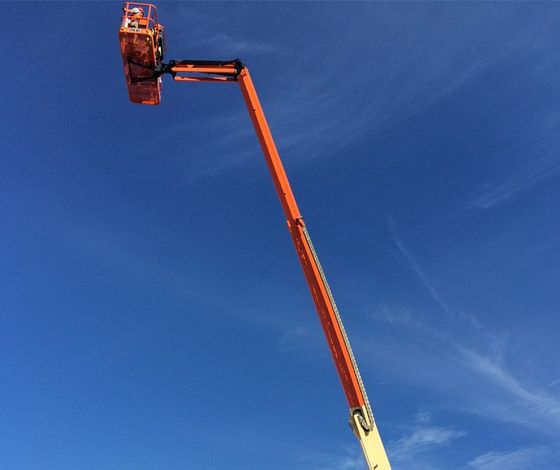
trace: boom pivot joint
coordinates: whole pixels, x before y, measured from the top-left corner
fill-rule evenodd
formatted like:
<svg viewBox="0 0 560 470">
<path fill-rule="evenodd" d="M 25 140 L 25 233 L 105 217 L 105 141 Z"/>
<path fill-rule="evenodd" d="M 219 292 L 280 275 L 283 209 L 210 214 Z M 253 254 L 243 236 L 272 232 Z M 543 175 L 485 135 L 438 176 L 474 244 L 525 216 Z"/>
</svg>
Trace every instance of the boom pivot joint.
<svg viewBox="0 0 560 470">
<path fill-rule="evenodd" d="M 366 413 L 363 407 L 355 407 L 350 409 L 350 417 L 349 422 L 351 427 L 356 435 L 358 435 L 357 429 L 354 429 L 357 421 L 359 424 L 366 433 L 370 432 L 374 428 L 375 424 L 369 419 L 367 411 Z"/>
<path fill-rule="evenodd" d="M 129 70 L 131 71 L 130 65 L 134 65 L 142 68 L 151 70 L 152 74 L 148 76 L 135 76 L 130 72 L 130 78 L 132 83 L 136 83 L 158 79 L 165 74 L 169 74 L 177 81 L 236 81 L 245 67 L 243 63 L 238 59 L 227 61 L 197 60 L 172 60 L 167 63 L 161 62 L 152 68 L 146 66 L 128 59 Z"/>
</svg>

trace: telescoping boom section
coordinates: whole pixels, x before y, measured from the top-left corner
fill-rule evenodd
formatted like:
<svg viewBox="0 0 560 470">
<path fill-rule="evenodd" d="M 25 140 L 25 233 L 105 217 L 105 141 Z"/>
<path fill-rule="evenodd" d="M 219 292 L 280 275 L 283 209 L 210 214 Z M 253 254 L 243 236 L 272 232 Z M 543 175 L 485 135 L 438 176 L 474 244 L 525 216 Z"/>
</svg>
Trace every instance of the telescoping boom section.
<svg viewBox="0 0 560 470">
<path fill-rule="evenodd" d="M 306 279 L 350 409 L 350 425 L 360 444 L 370 470 L 390 470 L 391 466 L 385 451 L 348 337 L 345 331 L 340 315 L 289 182 L 248 69 L 241 61 L 174 60 L 163 64 L 163 49 L 159 56 L 155 54 L 155 63 L 148 74 L 151 62 L 145 61 L 141 67 L 131 68 L 130 62 L 138 62 L 137 56 L 129 57 L 121 39 L 121 48 L 127 83 L 131 99 L 134 103 L 155 104 L 160 103 L 161 85 L 156 85 L 164 74 L 170 74 L 174 81 L 195 82 L 238 83 L 240 87 L 259 141 L 278 196 L 287 221 L 288 228 Z M 135 81 L 151 83 L 153 95 L 139 99 L 129 89 Z M 153 47 L 148 39 L 139 52 L 142 57 L 151 57 Z M 128 31 L 129 25 L 121 24 L 120 34 L 139 34 Z M 156 23 L 153 30 L 163 32 L 163 27 Z M 125 11 L 130 8 L 131 4 L 125 4 Z"/>
</svg>

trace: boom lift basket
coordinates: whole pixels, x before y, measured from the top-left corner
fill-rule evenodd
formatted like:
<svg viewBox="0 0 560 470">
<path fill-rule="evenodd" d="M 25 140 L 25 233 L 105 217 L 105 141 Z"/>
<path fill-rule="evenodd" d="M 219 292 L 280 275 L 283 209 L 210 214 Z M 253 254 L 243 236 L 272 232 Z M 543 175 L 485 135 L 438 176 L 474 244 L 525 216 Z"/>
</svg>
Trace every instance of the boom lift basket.
<svg viewBox="0 0 560 470">
<path fill-rule="evenodd" d="M 162 83 L 161 77 L 154 74 L 154 70 L 158 68 L 163 60 L 164 50 L 163 26 L 158 23 L 157 9 L 154 5 L 145 3 L 128 2 L 124 4 L 119 33 L 120 44 L 125 74 L 130 100 L 135 103 L 156 105 L 160 103 Z"/>
<path fill-rule="evenodd" d="M 161 77 L 168 73 L 176 82 L 195 82 L 238 83 L 242 93 L 285 215 L 289 231 L 312 296 L 350 408 L 350 425 L 360 442 L 369 470 L 392 470 L 385 451 L 348 337 L 345 331 L 338 309 L 294 195 L 248 69 L 239 59 L 223 61 L 209 60 L 173 60 L 163 63 L 163 27 L 158 23 L 156 7 L 150 4 L 127 2 L 124 7 L 119 35 L 124 66 L 130 99 L 135 103 L 153 105 L 161 103 Z"/>
</svg>

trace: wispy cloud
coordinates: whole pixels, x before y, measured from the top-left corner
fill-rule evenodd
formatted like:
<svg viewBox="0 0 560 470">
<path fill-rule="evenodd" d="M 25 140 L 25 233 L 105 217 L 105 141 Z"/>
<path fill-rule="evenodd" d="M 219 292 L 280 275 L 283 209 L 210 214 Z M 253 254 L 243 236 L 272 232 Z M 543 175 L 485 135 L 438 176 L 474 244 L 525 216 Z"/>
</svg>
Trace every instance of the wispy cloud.
<svg viewBox="0 0 560 470">
<path fill-rule="evenodd" d="M 389 444 L 391 451 L 391 458 L 394 463 L 401 465 L 405 468 L 407 464 L 418 460 L 420 455 L 448 445 L 466 434 L 467 432 L 450 427 L 430 426 L 422 424 L 417 427 L 409 434 L 403 437 L 397 441 Z"/>
<path fill-rule="evenodd" d="M 545 391 L 525 384 L 503 365 L 483 355 L 476 351 L 458 346 L 459 351 L 466 367 L 476 371 L 478 376 L 484 377 L 490 382 L 506 392 L 511 398 L 524 405 L 522 409 L 510 415 L 511 420 L 527 425 L 531 425 L 536 421 L 547 424 L 546 432 L 560 433 L 560 398 Z M 509 419 L 507 414 L 502 419 Z"/>
<path fill-rule="evenodd" d="M 316 470 L 364 470 L 365 468 L 364 460 L 363 456 L 343 456 L 339 457 L 332 457 L 330 461 L 326 463 L 321 464 Z"/>
<path fill-rule="evenodd" d="M 447 302 L 436 288 L 433 282 L 426 274 L 409 250 L 400 239 L 396 232 L 394 221 L 390 222 L 393 239 L 399 251 L 402 255 L 410 268 L 416 275 L 432 299 L 441 309 L 445 313 L 450 316 L 458 316 L 468 321 L 473 326 L 479 329 L 483 328 L 481 323 L 472 315 L 468 315 L 456 309 L 452 309 Z"/>
<path fill-rule="evenodd" d="M 224 44 L 227 44 L 230 51 L 231 57 L 244 54 L 276 54 L 281 53 L 283 49 L 273 44 L 264 42 L 262 39 L 258 41 L 251 41 L 243 38 L 231 36 L 233 35 L 222 31 L 210 35 L 206 34 L 201 30 L 194 34 L 195 40 L 190 42 L 190 46 L 205 47 L 223 47 Z M 193 31 L 188 31 L 192 38 Z"/>
<path fill-rule="evenodd" d="M 420 281 L 436 304 L 447 314 L 452 315 L 452 310 L 442 298 L 437 290 L 416 261 L 412 255 L 402 242 L 396 233 L 394 226 L 394 223 L 391 223 L 392 232 L 394 241 L 399 250 L 412 270 L 417 276 Z"/>
<path fill-rule="evenodd" d="M 559 165 L 548 168 L 523 176 L 514 179 L 501 184 L 496 188 L 485 194 L 475 201 L 475 205 L 483 209 L 489 209 L 515 196 L 524 191 L 529 189 L 537 184 L 557 175 L 560 170 L 560 163 Z"/>
<path fill-rule="evenodd" d="M 376 309 L 371 317 L 378 321 L 383 321 L 391 325 L 399 331 L 399 336 L 407 339 L 395 345 L 392 341 L 383 345 L 384 355 L 377 354 L 377 367 L 390 362 L 391 369 L 383 371 L 388 374 L 398 374 L 397 380 L 404 380 L 418 388 L 428 388 L 443 396 L 452 393 L 455 399 L 446 403 L 445 407 L 497 421 L 512 423 L 538 431 L 543 434 L 556 435 L 560 434 L 560 397 L 547 390 L 546 386 L 528 382 L 517 375 L 504 363 L 503 357 L 506 344 L 495 345 L 487 344 L 492 335 L 481 336 L 480 330 L 463 325 L 462 335 L 444 327 L 431 325 L 421 316 L 403 307 L 392 308 L 385 305 Z M 477 341 L 488 351 L 502 350 L 499 354 L 490 354 L 466 345 L 463 337 L 477 336 Z M 396 348 L 394 352 L 390 353 L 391 348 Z"/>
<path fill-rule="evenodd" d="M 400 380 L 404 378 L 419 387 L 429 387 L 441 394 L 452 393 L 461 395 L 455 405 L 447 404 L 458 411 L 471 413 L 498 421 L 513 423 L 536 430 L 544 434 L 557 435 L 560 431 L 560 396 L 552 392 L 549 386 L 516 374 L 512 365 L 507 363 L 507 335 L 493 333 L 473 316 L 457 311 L 445 299 L 423 267 L 397 235 L 392 223 L 392 234 L 398 250 L 425 290 L 440 310 L 453 320 L 444 322 L 436 320 L 433 315 L 427 316 L 413 308 L 401 305 L 378 305 L 372 313 L 372 318 L 390 325 L 406 338 L 392 355 L 378 360 L 383 363 L 390 362 L 392 370 L 402 373 Z M 386 344 L 387 349 L 393 349 L 393 344 Z"/>
<path fill-rule="evenodd" d="M 312 470 L 366 470 L 366 466 L 363 455 L 356 447 L 342 449 L 337 452 L 319 452 L 315 450 L 305 449 L 298 452 L 299 457 L 298 459 L 305 463 L 305 468 Z"/>
<path fill-rule="evenodd" d="M 425 30 L 426 12 L 402 8 L 401 20 L 395 20 L 394 9 L 382 5 L 355 4 L 352 9 L 337 8 L 332 5 L 314 12 L 319 22 L 343 21 L 352 18 L 354 34 L 347 37 L 323 38 L 324 44 L 312 42 L 297 45 L 297 54 L 289 40 L 290 32 L 307 28 L 305 15 L 292 17 L 288 25 L 271 24 L 274 34 L 255 36 L 257 14 L 243 16 L 243 20 L 233 24 L 226 15 L 217 15 L 218 8 L 202 9 L 190 4 L 175 6 L 175 21 L 186 26 L 173 33 L 176 44 L 187 44 L 191 53 L 222 57 L 242 56 L 260 71 L 266 66 L 265 81 L 263 87 L 263 103 L 271 124 L 272 131 L 286 160 L 300 165 L 315 159 L 339 155 L 360 136 L 376 134 L 424 111 L 457 91 L 497 62 L 526 46 L 526 41 L 509 41 L 501 47 L 488 49 L 489 35 L 496 31 L 488 26 L 486 9 L 466 9 L 459 15 L 453 10 L 439 12 L 450 20 L 435 23 L 428 35 Z M 250 128 L 250 124 L 243 114 L 243 125 L 233 128 L 224 125 L 219 133 L 214 133 L 214 145 L 232 148 L 242 155 L 237 157 L 230 154 L 226 165 L 222 159 L 204 159 L 197 163 L 201 167 L 190 173 L 191 178 L 213 176 L 235 165 L 243 165 L 247 160 L 247 152 L 243 152 L 244 143 L 237 139 L 240 129 Z M 372 32 L 371 23 L 373 17 L 382 24 L 388 23 L 389 35 L 398 30 L 398 40 L 388 41 L 386 35 Z M 213 153 L 207 140 L 204 144 L 206 155 Z M 342 77 L 345 87 L 333 87 Z M 504 23 L 514 19 L 502 12 Z"/>
<path fill-rule="evenodd" d="M 220 55 L 219 59 L 233 59 L 237 55 L 249 55 L 253 57 L 262 54 L 282 54 L 286 49 L 279 44 L 267 40 L 261 36 L 257 37 L 253 34 L 248 34 L 238 27 L 244 23 L 237 23 L 237 29 L 226 15 L 216 15 L 212 8 L 202 8 L 198 5 L 188 4 L 175 4 L 174 9 L 174 20 L 185 26 L 173 32 L 174 43 L 187 45 L 189 51 L 204 50 L 206 59 L 219 52 L 227 56 Z M 256 19 L 253 14 L 245 19 L 249 21 Z M 186 53 L 187 49 L 183 51 L 173 51 L 180 54 Z M 190 58 L 198 58 L 191 55 Z"/>
<path fill-rule="evenodd" d="M 291 329 L 281 336 L 279 340 L 280 351 L 285 352 L 290 351 L 296 348 L 304 341 L 309 337 L 309 333 L 308 329 L 302 326 L 298 326 Z"/>
<path fill-rule="evenodd" d="M 552 458 L 556 450 L 543 446 L 537 447 L 528 447 L 502 452 L 488 452 L 481 455 L 469 462 L 468 467 L 480 470 L 501 470 L 505 469 L 512 470 L 523 470 L 529 468 L 549 468 L 553 461 Z"/>
<path fill-rule="evenodd" d="M 481 209 L 491 209 L 551 178 L 556 177 L 560 171 L 560 156 L 557 149 L 560 144 L 560 114 L 558 111 L 540 116 L 538 126 L 530 127 L 524 132 L 516 134 L 514 145 L 493 157 L 494 161 L 505 168 L 500 174 L 500 179 L 482 190 L 480 195 L 474 198 L 473 207 Z"/>
</svg>

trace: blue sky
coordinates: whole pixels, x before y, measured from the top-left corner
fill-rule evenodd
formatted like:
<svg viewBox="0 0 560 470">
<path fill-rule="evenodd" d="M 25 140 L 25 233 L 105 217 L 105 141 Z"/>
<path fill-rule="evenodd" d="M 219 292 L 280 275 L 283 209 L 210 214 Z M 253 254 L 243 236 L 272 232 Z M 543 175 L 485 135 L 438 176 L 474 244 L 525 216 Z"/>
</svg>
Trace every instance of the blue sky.
<svg viewBox="0 0 560 470">
<path fill-rule="evenodd" d="M 177 469 L 364 470 L 359 447 L 347 425 L 347 408 L 253 130 L 237 85 L 164 83 L 163 103 L 157 108 L 129 104 L 116 40 L 121 3 L 3 3 L 6 68 L 1 80 L 0 237 L 0 467 L 8 469 Z M 550 3 L 160 3 L 160 18 L 166 26 L 169 58 L 243 59 L 250 69 L 293 186 L 343 316 L 390 457 L 396 469 L 480 469 L 558 468 L 560 427 L 560 288 L 560 196 L 559 5 Z"/>
</svg>

